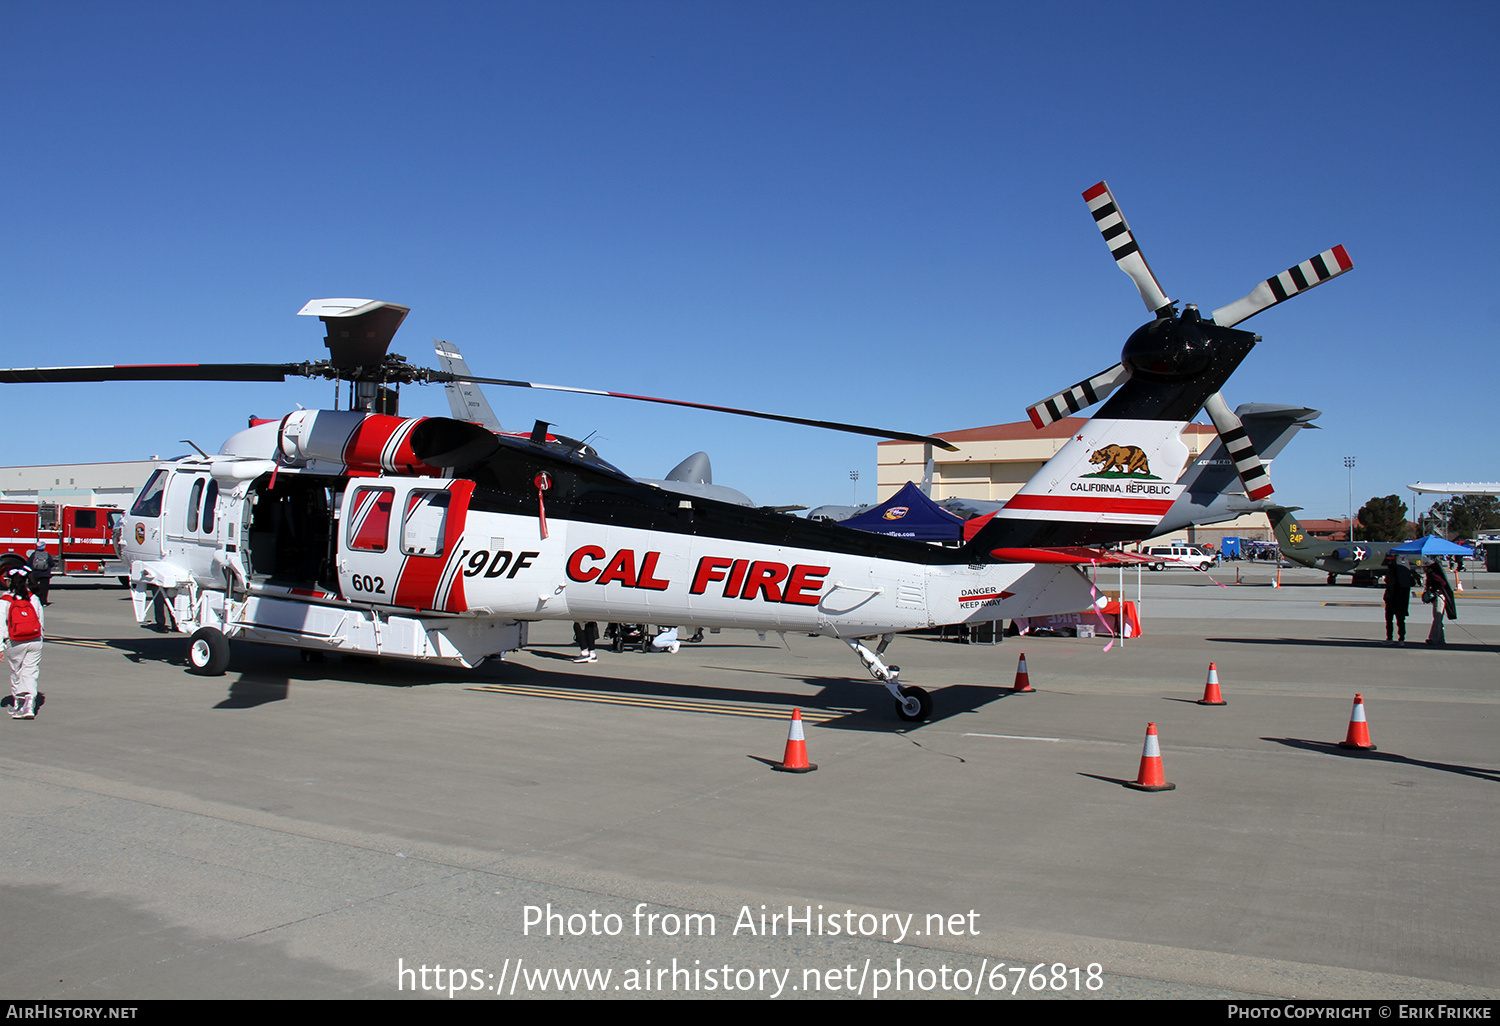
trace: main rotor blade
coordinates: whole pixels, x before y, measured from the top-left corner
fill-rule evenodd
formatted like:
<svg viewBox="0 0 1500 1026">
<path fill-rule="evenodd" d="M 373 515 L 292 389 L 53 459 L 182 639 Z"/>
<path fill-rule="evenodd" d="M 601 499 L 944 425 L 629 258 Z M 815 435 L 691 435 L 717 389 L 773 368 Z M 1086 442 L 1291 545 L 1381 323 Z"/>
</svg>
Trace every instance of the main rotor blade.
<svg viewBox="0 0 1500 1026">
<path fill-rule="evenodd" d="M 591 389 L 494 378 L 468 376 L 462 379 L 472 383 L 529 388 L 603 396 L 691 408 L 816 427 L 883 438 L 934 444 L 948 451 L 958 451 L 958 447 L 939 438 L 885 429 L 814 419 L 793 417 L 714 405 Z M 433 371 L 428 373 L 427 380 L 434 383 L 444 383 L 459 380 L 454 374 Z"/>
<path fill-rule="evenodd" d="M 1111 252 L 1120 268 L 1132 279 L 1149 311 L 1155 313 L 1172 303 L 1161 288 L 1140 250 L 1126 221 L 1106 183 L 1101 181 L 1082 194 Z"/>
<path fill-rule="evenodd" d="M 1269 497 L 1274 491 L 1267 471 L 1255 449 L 1240 419 L 1228 406 L 1221 393 L 1216 392 L 1205 401 L 1204 408 L 1214 425 L 1231 459 L 1250 499 L 1257 500 Z"/>
<path fill-rule="evenodd" d="M 1027 412 L 1034 425 L 1040 429 L 1054 422 L 1102 401 L 1129 376 L 1122 363 L 1115 366 L 1046 399 L 1027 407 Z"/>
<path fill-rule="evenodd" d="M 1245 297 L 1213 312 L 1212 319 L 1221 326 L 1230 327 L 1270 307 L 1280 303 L 1344 273 L 1352 268 L 1352 261 L 1342 245 L 1338 245 L 1303 262 L 1274 277 L 1264 281 Z"/>
<path fill-rule="evenodd" d="M 129 365 L 23 368 L 0 369 L 0 383 L 41 383 L 174 380 L 282 382 L 290 374 L 304 374 L 304 364 L 181 364 L 177 365 Z"/>
</svg>

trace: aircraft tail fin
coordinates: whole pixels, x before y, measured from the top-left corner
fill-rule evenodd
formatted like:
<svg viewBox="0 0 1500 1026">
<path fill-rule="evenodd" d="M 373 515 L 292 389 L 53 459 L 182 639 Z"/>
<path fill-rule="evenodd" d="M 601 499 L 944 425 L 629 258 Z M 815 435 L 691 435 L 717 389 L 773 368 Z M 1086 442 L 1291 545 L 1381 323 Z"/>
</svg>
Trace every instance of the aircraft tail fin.
<svg viewBox="0 0 1500 1026">
<path fill-rule="evenodd" d="M 1162 533 L 1161 525 L 1184 488 L 1180 482 L 1192 456 L 1183 436 L 1189 424 L 1254 346 L 1256 335 L 1202 322 L 1192 310 L 1179 317 L 1163 316 L 1137 330 L 1127 342 L 1121 360 L 1128 373 L 1094 418 L 1079 425 L 1069 421 L 1067 441 L 971 541 L 971 562 L 989 561 L 995 549 L 1091 546 L 1146 539 Z"/>
<path fill-rule="evenodd" d="M 450 342 L 434 339 L 434 351 L 443 371 L 456 375 L 461 380 L 445 383 L 445 391 L 454 419 L 476 423 L 498 434 L 502 429 L 497 417 L 477 384 L 463 379 L 472 374 L 458 348 Z"/>
<path fill-rule="evenodd" d="M 1269 506 L 1266 511 L 1279 546 L 1283 552 L 1297 552 L 1306 548 L 1307 534 L 1298 521 L 1292 514 L 1297 507 Z"/>
</svg>

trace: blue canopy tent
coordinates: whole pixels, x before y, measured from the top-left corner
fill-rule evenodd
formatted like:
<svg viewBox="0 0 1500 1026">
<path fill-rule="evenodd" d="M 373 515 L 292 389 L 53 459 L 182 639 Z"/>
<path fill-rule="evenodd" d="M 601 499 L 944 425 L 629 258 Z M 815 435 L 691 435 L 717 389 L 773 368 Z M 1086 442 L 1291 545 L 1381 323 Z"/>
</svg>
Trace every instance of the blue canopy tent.
<svg viewBox="0 0 1500 1026">
<path fill-rule="evenodd" d="M 1413 540 L 1391 548 L 1390 553 L 1400 555 L 1455 555 L 1470 558 L 1475 556 L 1474 550 L 1432 535 Z"/>
<path fill-rule="evenodd" d="M 961 540 L 964 519 L 932 502 L 914 483 L 909 482 L 889 500 L 852 518 L 840 521 L 840 525 L 874 533 L 926 541 L 951 542 Z"/>
</svg>

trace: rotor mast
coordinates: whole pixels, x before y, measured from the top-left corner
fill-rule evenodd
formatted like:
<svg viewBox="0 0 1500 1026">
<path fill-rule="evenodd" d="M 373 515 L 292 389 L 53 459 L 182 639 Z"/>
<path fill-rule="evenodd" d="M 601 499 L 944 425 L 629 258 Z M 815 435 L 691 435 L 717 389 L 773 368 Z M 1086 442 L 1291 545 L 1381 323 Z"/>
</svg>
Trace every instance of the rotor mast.
<svg viewBox="0 0 1500 1026">
<path fill-rule="evenodd" d="M 400 382 L 414 380 L 411 367 L 401 355 L 387 353 L 391 341 L 410 310 L 407 306 L 386 302 L 336 298 L 311 301 L 298 311 L 299 315 L 318 316 L 328 328 L 325 341 L 330 353 L 325 374 L 351 383 L 351 410 L 396 415 L 399 408 L 398 391 Z"/>
</svg>

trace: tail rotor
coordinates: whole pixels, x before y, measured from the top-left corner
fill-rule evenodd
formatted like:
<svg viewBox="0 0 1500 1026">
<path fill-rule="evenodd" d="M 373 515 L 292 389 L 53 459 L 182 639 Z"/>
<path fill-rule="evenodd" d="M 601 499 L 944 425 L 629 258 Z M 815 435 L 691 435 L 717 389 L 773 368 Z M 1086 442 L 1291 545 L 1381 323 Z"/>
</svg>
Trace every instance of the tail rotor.
<svg viewBox="0 0 1500 1026">
<path fill-rule="evenodd" d="M 1161 320 L 1197 319 L 1196 309 L 1191 306 L 1182 315 L 1161 287 L 1107 183 L 1101 181 L 1082 194 L 1118 267 L 1132 280 L 1148 310 Z M 1352 269 L 1353 263 L 1343 245 L 1335 246 L 1261 283 L 1246 296 L 1215 311 L 1204 327 L 1228 328 Z M 1274 494 L 1268 471 L 1241 422 L 1217 390 L 1201 403 L 1231 456 L 1249 499 L 1262 500 Z M 1123 362 L 1027 407 L 1028 416 L 1038 429 L 1103 401 L 1133 377 L 1130 369 Z"/>
</svg>

